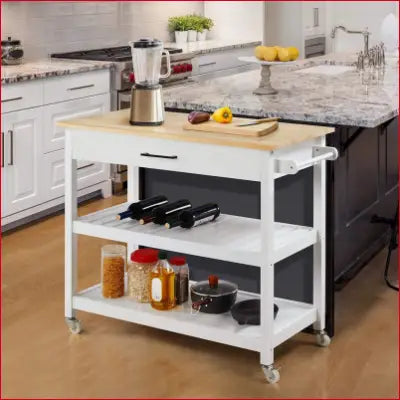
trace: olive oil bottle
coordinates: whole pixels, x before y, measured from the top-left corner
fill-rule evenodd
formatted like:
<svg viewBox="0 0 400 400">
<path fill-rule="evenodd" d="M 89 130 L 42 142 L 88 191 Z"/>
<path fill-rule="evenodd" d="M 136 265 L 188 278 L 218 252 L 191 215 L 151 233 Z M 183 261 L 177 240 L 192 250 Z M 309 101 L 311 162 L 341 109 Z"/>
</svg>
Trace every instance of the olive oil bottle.
<svg viewBox="0 0 400 400">
<path fill-rule="evenodd" d="M 151 306 L 158 310 L 168 310 L 176 306 L 175 289 L 175 273 L 173 269 L 170 265 L 167 259 L 167 253 L 164 251 L 159 251 L 159 260 L 158 262 L 151 272 Z"/>
</svg>

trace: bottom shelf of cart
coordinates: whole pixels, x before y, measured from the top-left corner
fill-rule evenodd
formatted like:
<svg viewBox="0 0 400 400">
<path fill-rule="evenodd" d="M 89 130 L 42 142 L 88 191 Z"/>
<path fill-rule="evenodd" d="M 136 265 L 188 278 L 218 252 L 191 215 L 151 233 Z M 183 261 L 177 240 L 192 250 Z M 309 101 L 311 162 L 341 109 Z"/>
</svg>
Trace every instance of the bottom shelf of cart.
<svg viewBox="0 0 400 400">
<path fill-rule="evenodd" d="M 259 352 L 262 347 L 261 332 L 260 326 L 239 325 L 232 317 L 230 313 L 219 314 L 191 313 L 190 303 L 178 306 L 169 311 L 159 311 L 152 309 L 150 305 L 137 302 L 127 296 L 116 299 L 106 299 L 102 297 L 100 285 L 96 285 L 81 292 L 73 297 L 73 309 L 79 310 L 127 321 L 147 326 L 229 345 Z M 275 302 L 280 309 L 274 322 L 273 333 L 273 343 L 274 347 L 280 344 L 316 321 L 316 308 L 309 304 L 284 299 L 276 298 Z M 238 292 L 237 301 L 260 297 L 256 293 Z"/>
</svg>

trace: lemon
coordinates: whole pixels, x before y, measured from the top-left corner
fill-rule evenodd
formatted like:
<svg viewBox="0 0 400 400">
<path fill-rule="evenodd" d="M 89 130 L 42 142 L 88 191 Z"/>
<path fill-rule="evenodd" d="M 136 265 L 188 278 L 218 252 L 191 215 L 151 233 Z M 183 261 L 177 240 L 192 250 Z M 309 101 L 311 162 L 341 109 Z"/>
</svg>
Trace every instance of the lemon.
<svg viewBox="0 0 400 400">
<path fill-rule="evenodd" d="M 278 57 L 279 61 L 284 62 L 290 61 L 290 55 L 288 49 L 284 48 L 279 48 L 278 53 Z"/>
<path fill-rule="evenodd" d="M 278 61 L 279 61 L 278 54 L 280 48 L 281 50 L 281 47 L 279 46 L 273 46 L 273 47 L 276 51 L 276 56 L 275 60 Z"/>
<path fill-rule="evenodd" d="M 265 51 L 264 52 L 264 60 L 267 61 L 275 61 L 277 57 L 277 50 L 273 47 L 266 47 Z"/>
<path fill-rule="evenodd" d="M 299 54 L 299 50 L 295 47 L 288 47 L 287 49 L 289 53 L 290 59 L 292 61 L 296 60 L 298 58 Z"/>
<path fill-rule="evenodd" d="M 266 51 L 267 47 L 265 46 L 257 46 L 254 51 L 256 58 L 258 58 L 260 60 L 264 60 L 264 58 Z"/>
</svg>

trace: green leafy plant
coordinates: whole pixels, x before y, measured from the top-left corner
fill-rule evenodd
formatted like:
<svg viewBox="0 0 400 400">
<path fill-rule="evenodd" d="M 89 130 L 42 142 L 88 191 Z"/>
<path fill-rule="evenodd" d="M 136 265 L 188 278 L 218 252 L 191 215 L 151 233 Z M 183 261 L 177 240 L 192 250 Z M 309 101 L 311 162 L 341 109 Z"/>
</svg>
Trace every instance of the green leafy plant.
<svg viewBox="0 0 400 400">
<path fill-rule="evenodd" d="M 205 30 L 210 30 L 214 25 L 213 19 L 194 14 L 190 14 L 192 15 L 178 16 L 170 17 L 168 20 L 168 27 L 171 32 L 178 31 L 196 30 L 198 32 L 202 32 Z"/>
<path fill-rule="evenodd" d="M 211 18 L 203 17 L 202 18 L 202 23 L 203 29 L 211 30 L 211 29 L 214 25 L 214 23 L 212 19 Z"/>
<path fill-rule="evenodd" d="M 171 32 L 178 31 L 185 31 L 189 30 L 187 16 L 176 16 L 174 17 L 170 17 L 168 20 L 168 27 Z"/>
<path fill-rule="evenodd" d="M 195 15 L 196 14 L 186 15 L 188 30 L 197 30 L 198 24 L 198 22 L 199 16 Z"/>
</svg>

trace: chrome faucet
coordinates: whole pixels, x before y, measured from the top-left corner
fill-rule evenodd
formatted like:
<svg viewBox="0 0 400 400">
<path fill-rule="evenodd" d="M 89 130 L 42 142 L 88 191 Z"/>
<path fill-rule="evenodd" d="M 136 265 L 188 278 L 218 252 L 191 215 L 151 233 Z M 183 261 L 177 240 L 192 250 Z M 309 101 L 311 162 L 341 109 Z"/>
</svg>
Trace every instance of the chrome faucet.
<svg viewBox="0 0 400 400">
<path fill-rule="evenodd" d="M 349 30 L 341 25 L 337 25 L 332 29 L 331 34 L 331 39 L 335 38 L 337 29 L 340 29 L 347 33 L 352 34 L 362 34 L 364 38 L 364 54 L 368 54 L 369 48 L 369 35 L 371 35 L 372 34 L 368 31 L 368 27 L 364 28 L 365 29 L 361 31 Z"/>
</svg>

